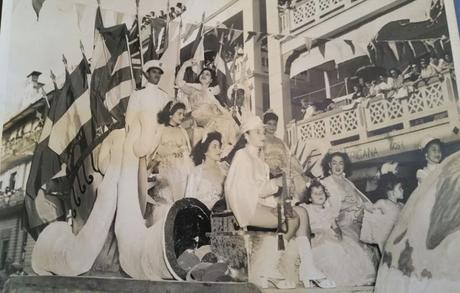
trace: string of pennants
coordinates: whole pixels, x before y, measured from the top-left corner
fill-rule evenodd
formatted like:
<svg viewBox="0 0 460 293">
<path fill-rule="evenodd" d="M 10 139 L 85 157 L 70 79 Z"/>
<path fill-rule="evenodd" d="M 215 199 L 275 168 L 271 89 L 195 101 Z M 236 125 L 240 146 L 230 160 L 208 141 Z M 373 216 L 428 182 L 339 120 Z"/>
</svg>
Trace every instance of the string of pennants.
<svg viewBox="0 0 460 293">
<path fill-rule="evenodd" d="M 214 26 L 204 25 L 204 29 L 207 31 L 219 29 L 224 29 L 228 30 L 228 33 L 234 35 L 233 39 L 237 39 L 245 33 L 247 34 L 244 40 L 245 43 L 254 38 L 258 42 L 268 38 L 272 38 L 276 40 L 280 40 L 287 41 L 291 39 L 298 38 L 299 35 L 287 33 L 274 33 L 236 29 L 232 27 L 228 28 L 223 24 L 219 23 Z M 308 51 L 316 41 L 319 47 L 320 45 L 328 41 L 335 40 L 341 40 L 351 46 L 354 44 L 359 43 L 368 44 L 368 42 L 362 40 L 356 39 L 330 38 L 316 38 L 303 37 Z M 410 40 L 373 40 L 374 42 L 381 43 L 401 43 L 409 41 L 414 42 L 416 41 L 432 43 L 442 39 L 447 40 L 449 39 L 445 36 L 439 38 L 412 39 Z M 133 14 L 110 9 L 101 8 L 102 13 L 111 12 L 114 14 L 114 18 L 115 24 L 120 24 L 127 17 L 134 17 Z M 80 24 L 87 6 L 93 6 L 84 4 L 80 2 L 73 2 L 77 19 L 77 24 L 80 28 Z M 183 23 L 185 28 L 181 39 L 187 40 L 200 25 L 200 23 Z M 32 4 L 38 19 L 40 11 L 45 1 L 46 0 L 32 0 Z"/>
</svg>

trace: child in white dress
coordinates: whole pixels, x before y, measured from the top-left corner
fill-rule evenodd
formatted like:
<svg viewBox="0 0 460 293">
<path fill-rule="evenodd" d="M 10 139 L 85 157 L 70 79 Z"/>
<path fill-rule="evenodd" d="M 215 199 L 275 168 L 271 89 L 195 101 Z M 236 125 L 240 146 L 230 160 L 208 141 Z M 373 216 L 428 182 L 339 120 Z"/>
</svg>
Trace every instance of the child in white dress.
<svg viewBox="0 0 460 293">
<path fill-rule="evenodd" d="M 356 259 L 362 249 L 360 245 L 348 236 L 342 233 L 336 222 L 334 210 L 329 201 L 325 188 L 321 182 L 314 180 L 307 189 L 305 197 L 300 205 L 307 210 L 312 234 L 311 243 L 313 256 L 316 267 L 324 273 L 329 280 L 334 280 L 337 286 L 353 286 L 357 284 L 361 284 L 368 279 L 368 275 L 372 273 L 372 269 L 365 261 L 361 261 Z"/>
<path fill-rule="evenodd" d="M 366 205 L 360 239 L 364 242 L 378 245 L 381 252 L 382 252 L 386 241 L 394 226 L 398 218 L 403 205 L 403 204 L 397 201 L 404 199 L 403 180 L 392 173 L 382 174 L 380 178 L 377 189 L 380 193 L 385 194 L 386 198 L 378 200 L 374 205 Z"/>
</svg>

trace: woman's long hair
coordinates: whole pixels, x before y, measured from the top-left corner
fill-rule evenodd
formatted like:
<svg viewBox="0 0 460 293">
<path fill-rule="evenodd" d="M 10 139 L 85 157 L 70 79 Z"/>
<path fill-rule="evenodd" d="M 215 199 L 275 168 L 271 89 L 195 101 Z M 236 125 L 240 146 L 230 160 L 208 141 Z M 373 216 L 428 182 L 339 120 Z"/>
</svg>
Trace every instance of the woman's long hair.
<svg viewBox="0 0 460 293">
<path fill-rule="evenodd" d="M 168 125 L 169 125 L 170 120 L 170 116 L 174 114 L 177 110 L 181 109 L 185 110 L 186 108 L 185 104 L 180 102 L 176 103 L 175 104 L 172 100 L 166 104 L 166 105 L 157 115 L 157 120 L 159 124 Z"/>
<path fill-rule="evenodd" d="M 323 176 L 326 177 L 330 175 L 331 175 L 331 170 L 330 165 L 329 167 L 331 161 L 334 156 L 339 156 L 343 159 L 344 163 L 344 169 L 345 177 L 347 177 L 351 176 L 352 172 L 352 163 L 347 153 L 343 152 L 337 152 L 339 151 L 331 153 L 327 153 L 321 162 L 321 166 L 323 171 Z"/>
<path fill-rule="evenodd" d="M 217 140 L 222 147 L 222 136 L 220 132 L 214 131 L 216 132 L 212 132 L 208 133 L 204 141 L 200 141 L 196 144 L 191 153 L 192 159 L 195 165 L 197 166 L 201 164 L 205 159 L 205 155 L 208 150 L 210 145 L 212 141 Z"/>
</svg>

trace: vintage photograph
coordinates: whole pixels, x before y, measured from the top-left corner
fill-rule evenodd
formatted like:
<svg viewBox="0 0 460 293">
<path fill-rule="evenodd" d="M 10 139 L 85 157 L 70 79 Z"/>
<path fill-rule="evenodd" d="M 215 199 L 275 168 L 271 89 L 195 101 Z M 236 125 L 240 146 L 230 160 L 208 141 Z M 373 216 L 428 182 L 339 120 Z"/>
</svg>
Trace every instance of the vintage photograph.
<svg viewBox="0 0 460 293">
<path fill-rule="evenodd" d="M 4 292 L 176 292 L 187 293 L 268 292 L 460 293 L 460 106 L 456 68 L 460 71 L 459 2 L 448 0 L 7 0 L 2 3 L 0 34 L 0 122 L 2 126 L 0 173 L 0 289 Z"/>
</svg>

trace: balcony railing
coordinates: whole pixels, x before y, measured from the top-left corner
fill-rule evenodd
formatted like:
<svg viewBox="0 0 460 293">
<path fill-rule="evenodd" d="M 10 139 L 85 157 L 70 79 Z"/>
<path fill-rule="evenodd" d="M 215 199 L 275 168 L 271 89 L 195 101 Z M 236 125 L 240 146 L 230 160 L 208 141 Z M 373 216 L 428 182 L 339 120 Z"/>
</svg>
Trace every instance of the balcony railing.
<svg viewBox="0 0 460 293">
<path fill-rule="evenodd" d="M 21 188 L 16 190 L 7 192 L 0 191 L 0 211 L 5 208 L 12 207 L 14 207 L 20 204 L 24 201 L 24 192 Z"/>
<path fill-rule="evenodd" d="M 458 125 L 460 117 L 453 82 L 450 74 L 445 74 L 443 79 L 420 87 L 414 92 L 403 98 L 385 98 L 382 94 L 363 102 L 359 103 L 353 107 L 346 107 L 319 114 L 307 120 L 292 122 L 287 128 L 288 141 L 291 145 L 297 143 L 298 140 L 305 141 L 312 139 L 320 139 L 326 141 L 335 146 L 342 145 L 361 144 L 378 139 L 379 135 L 394 136 L 419 129 L 421 125 L 431 127 L 442 124 L 450 123 L 454 126 Z"/>
<path fill-rule="evenodd" d="M 367 0 L 307 0 L 295 5 L 295 9 L 290 9 L 280 13 L 281 23 L 281 29 L 283 33 L 292 32 L 302 27 L 311 26 L 319 23 L 332 16 L 342 12 L 347 9 L 357 4 Z"/>
</svg>

